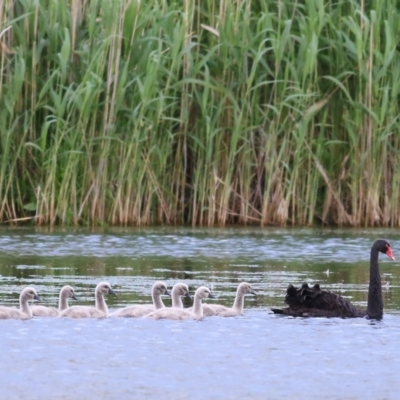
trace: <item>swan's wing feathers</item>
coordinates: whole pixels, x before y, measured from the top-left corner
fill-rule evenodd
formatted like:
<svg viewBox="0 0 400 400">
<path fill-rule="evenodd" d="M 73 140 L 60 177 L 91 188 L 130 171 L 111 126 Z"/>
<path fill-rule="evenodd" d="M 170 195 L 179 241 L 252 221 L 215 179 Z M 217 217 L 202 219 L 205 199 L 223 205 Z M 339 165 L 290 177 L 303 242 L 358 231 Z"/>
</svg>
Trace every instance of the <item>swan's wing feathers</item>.
<svg viewBox="0 0 400 400">
<path fill-rule="evenodd" d="M 332 317 L 336 316 L 345 317 L 353 317 L 363 315 L 363 311 L 359 310 L 351 304 L 348 300 L 337 294 L 328 291 L 322 290 L 318 284 L 311 287 L 304 283 L 300 288 L 297 288 L 292 285 L 289 286 L 285 297 L 285 301 L 289 307 L 279 312 L 276 310 L 272 310 L 276 313 L 281 313 L 296 316 L 323 316 Z"/>
<path fill-rule="evenodd" d="M 290 306 L 312 306 L 316 299 L 319 295 L 321 291 L 317 288 L 311 288 L 305 283 L 300 287 L 302 288 L 297 288 L 292 285 L 289 285 L 285 298 L 285 302 Z"/>
<path fill-rule="evenodd" d="M 347 313 L 356 315 L 358 311 L 348 300 L 337 294 L 327 291 L 320 290 L 317 297 L 315 299 L 315 303 L 312 304 L 316 308 L 326 310 L 338 310 L 343 313 L 348 314 Z"/>
</svg>

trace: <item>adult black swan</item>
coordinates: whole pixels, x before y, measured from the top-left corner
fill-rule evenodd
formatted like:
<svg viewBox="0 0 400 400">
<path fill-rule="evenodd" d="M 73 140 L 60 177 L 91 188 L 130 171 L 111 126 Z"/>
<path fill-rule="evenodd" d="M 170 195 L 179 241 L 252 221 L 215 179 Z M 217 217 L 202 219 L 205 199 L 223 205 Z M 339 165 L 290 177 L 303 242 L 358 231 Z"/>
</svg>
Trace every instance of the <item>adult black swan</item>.
<svg viewBox="0 0 400 400">
<path fill-rule="evenodd" d="M 379 252 L 386 254 L 391 260 L 395 261 L 390 245 L 386 240 L 379 239 L 374 242 L 371 248 L 370 259 L 370 278 L 368 296 L 368 304 L 367 309 L 358 309 L 347 300 L 339 295 L 328 291 L 321 290 L 319 284 L 310 287 L 305 282 L 299 289 L 289 284 L 285 300 L 289 307 L 282 309 L 272 309 L 273 313 L 287 315 L 297 317 L 339 317 L 346 318 L 367 317 L 371 319 L 381 319 L 383 315 L 383 304 L 381 284 L 381 280 L 378 261 Z"/>
</svg>

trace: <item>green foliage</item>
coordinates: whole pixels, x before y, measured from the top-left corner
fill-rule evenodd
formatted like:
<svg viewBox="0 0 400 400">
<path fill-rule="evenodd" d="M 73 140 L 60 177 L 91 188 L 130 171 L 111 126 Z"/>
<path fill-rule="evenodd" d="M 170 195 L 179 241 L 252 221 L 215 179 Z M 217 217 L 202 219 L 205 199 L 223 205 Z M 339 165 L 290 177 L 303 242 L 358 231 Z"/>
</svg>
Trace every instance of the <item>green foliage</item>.
<svg viewBox="0 0 400 400">
<path fill-rule="evenodd" d="M 219 2 L 212 1 L 118 0 L 61 1 L 49 0 L 6 0 L 1 4 L 0 64 L 0 222 L 33 221 L 38 224 L 106 224 L 141 225 L 158 223 L 204 225 L 246 224 L 307 225 L 315 224 L 400 226 L 399 198 L 400 194 L 399 137 L 400 51 L 398 47 L 400 9 L 395 0 L 360 2 L 353 0 L 325 1 L 319 0 L 270 2 L 246 0 Z"/>
</svg>

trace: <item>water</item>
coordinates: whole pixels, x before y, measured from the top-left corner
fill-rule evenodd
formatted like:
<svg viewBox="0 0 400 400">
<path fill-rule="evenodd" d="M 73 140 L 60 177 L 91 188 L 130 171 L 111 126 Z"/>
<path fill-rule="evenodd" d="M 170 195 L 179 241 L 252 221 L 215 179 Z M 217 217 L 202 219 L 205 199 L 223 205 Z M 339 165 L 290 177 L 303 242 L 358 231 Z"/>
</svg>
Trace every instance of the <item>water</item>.
<svg viewBox="0 0 400 400">
<path fill-rule="evenodd" d="M 80 304 L 93 304 L 93 288 L 99 280 L 107 279 L 118 293 L 116 298 L 111 296 L 106 300 L 111 310 L 133 303 L 149 303 L 152 282 L 161 279 L 170 287 L 178 281 L 185 281 L 192 291 L 202 283 L 212 287 L 220 303 L 231 306 L 238 283 L 245 280 L 251 283 L 259 295 L 246 297 L 244 316 L 233 318 L 208 317 L 200 321 L 153 321 L 138 319 L 76 320 L 35 318 L 28 321 L 0 320 L 0 399 L 119 399 L 124 398 L 145 399 L 260 399 L 307 398 L 320 395 L 327 399 L 397 399 L 400 386 L 398 382 L 400 329 L 400 271 L 398 264 L 381 255 L 380 259 L 385 307 L 385 318 L 379 322 L 362 319 L 295 319 L 272 315 L 269 308 L 283 306 L 284 293 L 288 283 L 316 282 L 347 297 L 360 307 L 367 304 L 369 250 L 374 238 L 383 237 L 390 241 L 395 256 L 400 257 L 399 231 L 388 230 L 228 229 L 164 229 L 160 228 L 88 232 L 83 230 L 46 232 L 24 229 L 0 231 L 0 304 L 16 305 L 21 288 L 28 285 L 36 287 L 46 305 L 56 305 L 59 287 L 67 283 L 74 286 Z"/>
</svg>

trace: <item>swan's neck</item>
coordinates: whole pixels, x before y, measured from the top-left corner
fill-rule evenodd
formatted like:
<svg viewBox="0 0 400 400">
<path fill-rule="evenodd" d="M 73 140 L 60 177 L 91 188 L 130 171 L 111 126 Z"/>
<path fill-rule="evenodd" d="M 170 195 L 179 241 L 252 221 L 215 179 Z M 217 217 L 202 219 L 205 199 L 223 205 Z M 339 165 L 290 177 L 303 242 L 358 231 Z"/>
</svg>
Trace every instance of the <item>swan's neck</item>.
<svg viewBox="0 0 400 400">
<path fill-rule="evenodd" d="M 153 292 L 152 297 L 154 306 L 156 310 L 165 307 L 160 294 L 154 294 Z"/>
<path fill-rule="evenodd" d="M 104 297 L 100 292 L 96 292 L 95 304 L 96 308 L 104 313 L 105 313 L 106 316 L 108 316 L 108 308 L 104 299 Z"/>
<path fill-rule="evenodd" d="M 243 313 L 244 305 L 244 295 L 238 288 L 237 292 L 233 307 L 234 310 L 240 313 Z"/>
<path fill-rule="evenodd" d="M 181 296 L 177 293 L 173 293 L 172 296 L 172 307 L 179 308 L 183 309 L 183 303 L 181 299 Z"/>
<path fill-rule="evenodd" d="M 379 252 L 373 247 L 371 248 L 370 267 L 370 279 L 369 286 L 368 299 L 367 314 L 369 318 L 376 319 L 381 319 L 383 315 L 383 304 L 381 284 L 381 278 L 379 268 L 378 260 Z"/>
<path fill-rule="evenodd" d="M 199 319 L 203 317 L 203 313 L 202 300 L 199 296 L 195 296 L 194 301 L 193 309 L 193 313 L 197 319 Z"/>
<path fill-rule="evenodd" d="M 28 299 L 21 297 L 20 298 L 20 311 L 25 314 L 29 316 L 29 318 L 32 318 L 33 316 L 31 308 L 30 308 L 28 303 Z"/>
<path fill-rule="evenodd" d="M 64 292 L 60 292 L 59 299 L 59 304 L 58 311 L 60 311 L 60 312 L 67 309 L 68 307 L 68 301 L 67 297 Z"/>
</svg>

